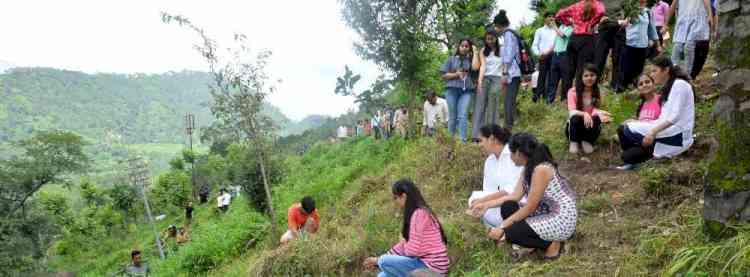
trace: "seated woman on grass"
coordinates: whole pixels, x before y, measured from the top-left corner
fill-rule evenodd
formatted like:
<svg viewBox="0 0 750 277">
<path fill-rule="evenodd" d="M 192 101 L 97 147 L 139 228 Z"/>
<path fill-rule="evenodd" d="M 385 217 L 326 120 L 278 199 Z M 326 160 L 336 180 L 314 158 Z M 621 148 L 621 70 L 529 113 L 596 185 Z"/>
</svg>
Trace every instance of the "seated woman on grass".
<svg viewBox="0 0 750 277">
<path fill-rule="evenodd" d="M 611 118 L 610 112 L 598 109 L 601 105 L 602 99 L 598 85 L 597 69 L 594 65 L 586 64 L 583 68 L 581 75 L 577 77 L 575 86 L 568 91 L 567 96 L 569 115 L 569 120 L 566 129 L 566 135 L 570 142 L 569 150 L 571 154 L 578 154 L 580 146 L 587 155 L 594 151 L 593 145 L 598 138 L 601 132 L 601 124 L 609 122 Z"/>
<path fill-rule="evenodd" d="M 386 253 L 378 257 L 370 257 L 364 260 L 364 268 L 373 269 L 378 266 L 380 272 L 379 277 L 394 276 L 408 276 L 413 273 L 426 271 L 443 275 L 447 273 L 450 266 L 450 261 L 447 251 L 447 240 L 437 216 L 433 213 L 422 196 L 419 190 L 413 182 L 409 180 L 402 179 L 392 184 L 392 193 L 395 204 L 404 211 L 401 240 Z"/>
<path fill-rule="evenodd" d="M 620 143 L 627 146 L 638 145 L 642 146 L 639 153 L 626 153 L 632 156 L 632 160 L 624 161 L 629 164 L 648 160 L 652 156 L 658 158 L 670 158 L 685 152 L 693 143 L 693 132 L 695 116 L 694 93 L 687 74 L 678 67 L 674 66 L 670 58 L 662 56 L 654 59 L 651 75 L 657 85 L 662 85 L 660 101 L 662 106 L 661 111 L 656 121 L 637 121 L 628 123 L 621 129 Z M 633 167 L 625 165 L 623 169 L 629 169 Z M 628 150 L 635 152 L 637 150 Z"/>
<path fill-rule="evenodd" d="M 534 136 L 526 133 L 514 134 L 510 142 L 511 157 L 516 164 L 525 167 L 513 193 L 499 199 L 475 207 L 475 214 L 482 214 L 489 208 L 500 207 L 504 221 L 499 227 L 490 229 L 488 236 L 493 239 L 498 240 L 504 236 L 508 242 L 525 247 L 544 251 L 544 260 L 553 260 L 559 258 L 564 249 L 564 242 L 574 234 L 577 220 L 576 197 L 572 187 L 567 180 L 561 176 L 547 146 L 538 142 Z M 527 203 L 520 208 L 519 202 L 523 197 L 527 197 Z"/>
<path fill-rule="evenodd" d="M 645 147 L 641 144 L 641 141 L 634 141 L 625 136 L 624 130 L 627 128 L 627 124 L 640 121 L 647 122 L 652 122 L 658 119 L 661 113 L 660 93 L 656 90 L 655 81 L 650 75 L 645 73 L 638 77 L 637 85 L 639 96 L 641 100 L 639 105 L 636 110 L 635 119 L 628 119 L 619 126 L 617 132 L 622 150 L 622 160 L 626 163 L 616 168 L 622 170 L 629 170 L 635 168 L 635 165 L 643 162 L 651 158 L 653 153 L 653 146 Z"/>
</svg>

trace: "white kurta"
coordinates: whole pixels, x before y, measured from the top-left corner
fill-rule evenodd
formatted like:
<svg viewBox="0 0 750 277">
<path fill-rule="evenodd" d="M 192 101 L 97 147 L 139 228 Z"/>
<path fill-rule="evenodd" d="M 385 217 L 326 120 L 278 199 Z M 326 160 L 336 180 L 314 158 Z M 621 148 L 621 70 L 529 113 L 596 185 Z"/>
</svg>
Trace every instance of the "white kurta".
<svg viewBox="0 0 750 277">
<path fill-rule="evenodd" d="M 506 144 L 499 158 L 493 154 L 489 155 L 485 162 L 483 176 L 483 190 L 473 192 L 469 199 L 469 204 L 474 200 L 502 190 L 508 193 L 512 193 L 524 168 L 516 166 L 510 158 L 511 152 Z M 482 219 L 484 223 L 490 226 L 498 226 L 501 222 L 501 218 L 500 207 L 490 209 L 486 212 Z"/>
<path fill-rule="evenodd" d="M 654 147 L 654 157 L 661 158 L 670 158 L 679 155 L 688 149 L 694 143 L 693 134 L 695 112 L 694 101 L 694 94 L 691 85 L 686 81 L 679 79 L 674 82 L 670 92 L 669 98 L 663 105 L 660 117 L 656 121 L 648 122 L 639 121 L 628 123 L 627 126 L 631 131 L 645 136 L 651 129 L 663 122 L 668 121 L 673 123 L 671 126 L 661 131 L 656 137 L 656 141 Z M 667 138 L 673 138 L 676 137 L 679 145 L 667 142 Z"/>
</svg>

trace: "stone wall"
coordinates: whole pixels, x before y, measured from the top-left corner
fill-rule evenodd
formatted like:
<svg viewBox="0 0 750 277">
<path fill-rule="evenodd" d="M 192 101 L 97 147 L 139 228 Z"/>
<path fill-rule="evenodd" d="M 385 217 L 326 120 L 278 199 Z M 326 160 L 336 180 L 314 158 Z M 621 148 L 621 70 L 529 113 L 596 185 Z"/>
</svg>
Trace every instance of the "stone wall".
<svg viewBox="0 0 750 277">
<path fill-rule="evenodd" d="M 719 76 L 715 79 L 720 95 L 717 101 L 712 115 L 717 121 L 732 130 L 740 130 L 748 127 L 750 107 L 750 0 L 719 0 L 718 12 L 719 17 L 717 46 L 714 53 L 720 72 Z M 706 223 L 706 230 L 713 235 L 718 235 L 726 230 L 725 225 L 743 222 L 750 222 L 750 188 L 736 190 L 727 190 L 722 184 L 741 184 L 740 188 L 745 188 L 745 184 L 750 183 L 750 168 L 735 170 L 741 172 L 733 172 L 717 174 L 710 172 L 704 196 L 704 216 Z M 747 148 L 750 137 L 747 133 L 736 132 L 732 135 L 720 135 L 719 140 L 720 147 L 727 146 Z M 733 157 L 729 159 L 725 157 L 714 157 L 713 161 L 722 161 L 726 164 L 715 167 L 730 166 L 727 161 L 731 161 L 746 164 L 740 160 L 749 160 L 750 157 Z M 732 153 L 745 153 L 745 149 L 725 149 L 716 155 L 738 155 Z"/>
</svg>

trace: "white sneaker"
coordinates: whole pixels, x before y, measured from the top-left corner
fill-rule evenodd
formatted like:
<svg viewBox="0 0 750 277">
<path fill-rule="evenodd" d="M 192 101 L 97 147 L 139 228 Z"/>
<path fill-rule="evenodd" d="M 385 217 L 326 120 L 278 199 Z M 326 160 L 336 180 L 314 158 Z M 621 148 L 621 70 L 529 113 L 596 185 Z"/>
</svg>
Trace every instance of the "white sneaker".
<svg viewBox="0 0 750 277">
<path fill-rule="evenodd" d="M 591 154 L 594 150 L 594 146 L 589 143 L 585 141 L 584 140 L 581 144 L 582 148 L 583 148 L 583 152 L 587 154 Z"/>
<path fill-rule="evenodd" d="M 579 143 L 575 142 L 570 142 L 569 151 L 572 154 L 578 154 L 579 150 Z"/>
</svg>

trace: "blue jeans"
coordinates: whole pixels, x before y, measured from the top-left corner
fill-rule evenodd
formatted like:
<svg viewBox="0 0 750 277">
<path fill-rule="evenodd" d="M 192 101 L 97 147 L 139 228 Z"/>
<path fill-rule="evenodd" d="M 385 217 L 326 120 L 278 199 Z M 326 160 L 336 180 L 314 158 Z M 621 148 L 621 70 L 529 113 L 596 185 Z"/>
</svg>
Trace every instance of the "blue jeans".
<svg viewBox="0 0 750 277">
<path fill-rule="evenodd" d="M 468 107 L 470 103 L 471 96 L 474 92 L 473 88 L 464 90 L 460 88 L 456 88 L 448 87 L 445 94 L 449 112 L 448 130 L 453 135 L 455 135 L 457 127 L 461 141 L 466 141 L 466 136 L 468 125 Z"/>
<path fill-rule="evenodd" d="M 417 258 L 395 255 L 383 255 L 378 258 L 378 265 L 381 271 L 378 275 L 378 277 L 385 277 L 394 276 L 399 277 L 404 276 L 408 276 L 410 272 L 419 269 L 427 268 L 425 264 Z"/>
</svg>

